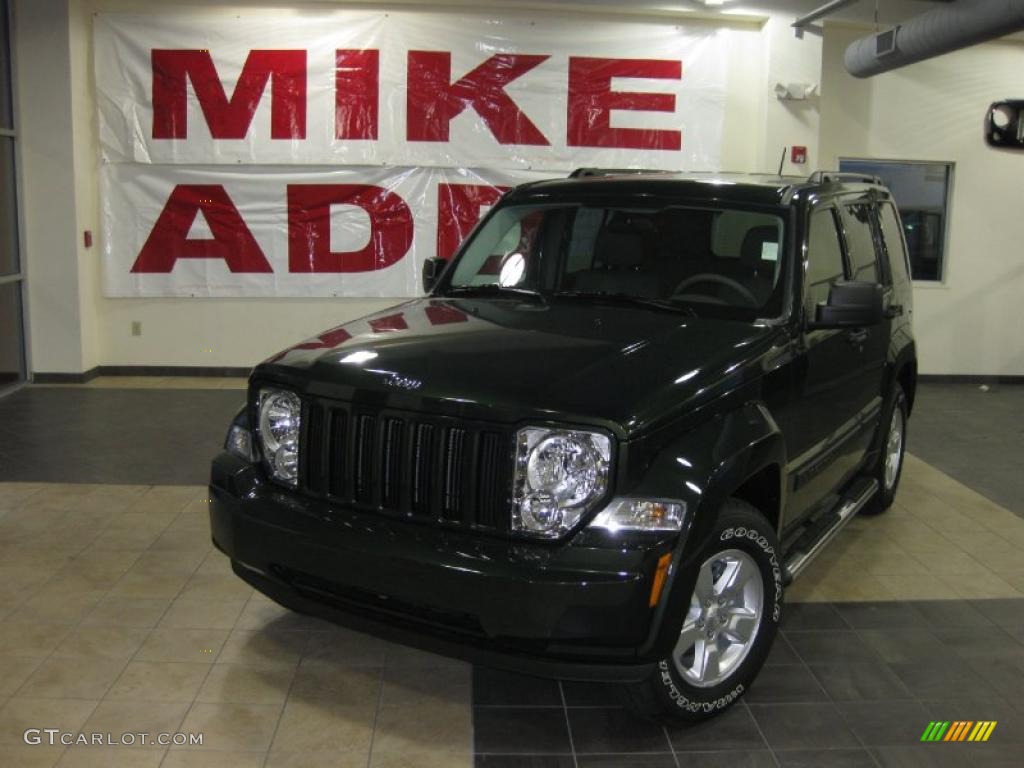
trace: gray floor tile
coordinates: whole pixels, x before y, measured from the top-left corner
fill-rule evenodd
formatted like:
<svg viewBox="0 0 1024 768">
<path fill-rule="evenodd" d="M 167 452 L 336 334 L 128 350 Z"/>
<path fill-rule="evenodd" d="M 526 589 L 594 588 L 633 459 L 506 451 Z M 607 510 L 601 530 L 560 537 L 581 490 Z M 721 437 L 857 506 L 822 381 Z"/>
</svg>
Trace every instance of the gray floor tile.
<svg viewBox="0 0 1024 768">
<path fill-rule="evenodd" d="M 776 764 L 771 752 L 767 750 L 759 751 L 734 751 L 729 750 L 714 752 L 676 752 L 680 767 L 686 768 L 699 766 L 701 768 L 774 768 Z"/>
<path fill-rule="evenodd" d="M 808 603 L 787 603 L 784 607 L 780 626 L 783 631 L 818 630 L 845 630 L 851 628 L 838 612 L 834 604 L 828 603 Z"/>
<path fill-rule="evenodd" d="M 506 707 L 474 707 L 474 748 L 476 753 L 521 754 L 542 753 L 571 754 L 571 744 L 567 725 L 563 710 L 552 708 Z"/>
<path fill-rule="evenodd" d="M 921 382 L 918 387 L 916 400 L 908 431 L 908 450 L 949 475 L 1015 513 L 1024 516 L 1024 476 L 1018 470 L 1024 463 L 1024 430 L 1020 417 L 1024 410 L 1024 386 L 1014 385 L 993 386 L 982 392 L 977 384 Z"/>
<path fill-rule="evenodd" d="M 853 602 L 836 604 L 836 610 L 849 625 L 856 629 L 875 629 L 894 630 L 926 627 L 928 623 L 924 615 L 917 610 L 913 603 L 907 602 Z"/>
<path fill-rule="evenodd" d="M 81 482 L 119 484 L 203 484 L 208 479 L 210 459 L 220 451 L 229 422 L 244 400 L 244 392 L 228 390 L 95 389 L 26 387 L 0 400 L 0 419 L 12 433 L 5 446 L 19 457 L 17 462 L 0 462 L 0 481 Z"/>
<path fill-rule="evenodd" d="M 661 725 L 648 719 L 641 718 L 627 710 L 619 708 L 575 708 L 567 710 L 573 745 L 577 754 L 592 753 L 615 753 L 670 752 L 671 748 L 664 729 Z"/>
<path fill-rule="evenodd" d="M 828 703 L 807 704 L 750 704 L 749 708 L 769 745 L 774 750 L 838 748 L 858 748 L 860 744 L 835 706 Z"/>
<path fill-rule="evenodd" d="M 614 754 L 592 755 L 581 754 L 577 756 L 577 768 L 676 768 L 676 760 L 670 751 L 669 753 L 644 754 Z"/>
<path fill-rule="evenodd" d="M 846 664 L 812 664 L 810 670 L 831 698 L 836 701 L 875 701 L 911 698 L 911 694 L 887 665 L 876 663 L 866 663 Z"/>
<path fill-rule="evenodd" d="M 946 629 L 963 627 L 974 628 L 985 626 L 991 621 L 969 601 L 963 600 L 933 600 L 929 601 L 915 601 L 911 604 L 923 616 L 930 627 Z"/>
<path fill-rule="evenodd" d="M 861 749 L 840 749 L 836 750 L 796 750 L 775 752 L 781 768 L 875 768 L 875 762 L 868 751 Z"/>
<path fill-rule="evenodd" d="M 917 701 L 892 701 L 854 702 L 837 702 L 837 709 L 863 745 L 871 747 L 900 746 L 918 742 L 929 721 L 928 711 Z"/>
<path fill-rule="evenodd" d="M 828 697 L 818 681 L 805 665 L 788 665 L 784 666 L 764 666 L 748 691 L 746 699 L 749 703 L 774 703 L 826 701 Z"/>
<path fill-rule="evenodd" d="M 766 748 L 766 744 L 748 708 L 741 703 L 721 713 L 709 721 L 693 725 L 673 725 L 667 726 L 668 735 L 675 751 L 740 750 L 758 751 Z"/>
<path fill-rule="evenodd" d="M 853 630 L 842 631 L 823 630 L 815 631 L 786 632 L 786 637 L 802 660 L 808 664 L 834 662 L 865 662 L 876 661 L 880 658 L 869 645 L 865 644 L 859 635 Z"/>
</svg>

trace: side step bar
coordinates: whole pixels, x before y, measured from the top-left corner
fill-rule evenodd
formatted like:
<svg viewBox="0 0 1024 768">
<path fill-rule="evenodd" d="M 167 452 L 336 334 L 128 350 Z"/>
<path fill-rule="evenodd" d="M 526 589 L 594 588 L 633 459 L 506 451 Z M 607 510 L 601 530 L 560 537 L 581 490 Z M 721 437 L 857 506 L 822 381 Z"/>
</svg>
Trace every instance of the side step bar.
<svg viewBox="0 0 1024 768">
<path fill-rule="evenodd" d="M 879 489 L 877 480 L 869 479 L 859 492 L 843 501 L 834 514 L 834 522 L 804 547 L 799 541 L 794 552 L 786 560 L 783 567 L 783 581 L 787 586 L 800 574 L 873 496 Z"/>
</svg>

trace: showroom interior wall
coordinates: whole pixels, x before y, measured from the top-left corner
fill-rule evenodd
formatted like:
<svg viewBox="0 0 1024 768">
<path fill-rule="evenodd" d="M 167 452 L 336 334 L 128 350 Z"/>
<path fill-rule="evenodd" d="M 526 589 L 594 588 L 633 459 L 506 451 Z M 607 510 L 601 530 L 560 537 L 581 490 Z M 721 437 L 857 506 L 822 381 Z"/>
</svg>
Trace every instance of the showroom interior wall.
<svg viewBox="0 0 1024 768">
<path fill-rule="evenodd" d="M 1024 343 L 1014 335 L 1014 279 L 1019 286 L 1022 266 L 1013 262 L 1024 222 L 1012 211 L 1024 158 L 987 150 L 981 143 L 980 117 L 990 99 L 1015 94 L 1014 73 L 1021 68 L 1018 44 L 990 44 L 861 82 L 842 71 L 841 58 L 845 43 L 864 30 L 828 25 L 824 43 L 812 34 L 796 40 L 788 13 L 757 24 L 738 16 L 725 23 L 734 30 L 723 133 L 723 169 L 775 171 L 783 145 L 803 144 L 809 148 L 809 163 L 803 168 L 786 165 L 787 172 L 802 173 L 821 166 L 833 167 L 839 155 L 957 161 L 946 282 L 943 286 L 918 286 L 915 291 L 922 372 L 1024 375 Z M 248 366 L 295 340 L 395 302 L 351 299 L 109 299 L 102 296 L 99 243 L 86 250 L 81 232 L 99 232 L 98 151 L 92 65 L 92 16 L 97 12 L 234 13 L 243 8 L 280 7 L 280 3 L 219 3 L 216 10 L 202 4 L 146 2 L 142 0 L 17 0 L 15 14 L 26 228 L 24 235 L 28 269 L 31 368 L 36 372 L 79 373 L 99 366 Z M 805 102 L 779 102 L 771 91 L 776 82 L 822 82 L 822 98 Z M 1000 230 L 985 224 L 996 216 L 1008 226 Z M 142 336 L 130 335 L 132 321 L 142 322 Z"/>
<path fill-rule="evenodd" d="M 100 12 L 229 14 L 245 8 L 280 8 L 281 3 L 219 3 L 217 9 L 190 3 L 158 3 L 130 0 L 18 0 L 15 11 L 19 62 L 18 82 L 25 143 L 24 171 L 25 245 L 28 256 L 31 367 L 36 373 L 78 373 L 99 366 L 248 366 L 286 345 L 327 327 L 397 302 L 377 299 L 109 299 L 102 296 L 100 243 L 86 250 L 81 232 L 99 233 L 98 152 L 92 66 L 92 15 Z M 783 144 L 803 144 L 809 147 L 811 166 L 815 162 L 818 127 L 814 104 L 795 109 L 776 101 L 770 90 L 775 81 L 816 81 L 820 66 L 820 41 L 812 37 L 797 44 L 788 29 L 788 16 L 760 24 L 738 16 L 727 23 L 733 34 L 723 139 L 723 167 L 732 170 L 775 170 Z M 131 336 L 131 322 L 142 322 L 142 336 Z M 74 168 L 73 181 L 58 169 Z M 311 4 L 306 9 L 324 8 L 324 4 Z"/>
<path fill-rule="evenodd" d="M 1024 175 L 1024 154 L 992 149 L 983 143 L 983 117 L 991 101 L 1022 96 L 1021 72 L 1024 68 L 1024 40 L 1004 40 L 977 46 L 861 81 L 849 75 L 841 63 L 848 43 L 867 33 L 865 29 L 829 24 L 824 35 L 821 105 L 821 162 L 836 168 L 840 157 L 955 162 L 947 237 L 946 278 L 943 284 L 914 283 L 915 325 L 922 373 L 1024 376 L 1024 341 L 1021 304 L 1024 273 L 1021 245 L 1024 240 L 1024 219 L 1020 212 Z"/>
</svg>

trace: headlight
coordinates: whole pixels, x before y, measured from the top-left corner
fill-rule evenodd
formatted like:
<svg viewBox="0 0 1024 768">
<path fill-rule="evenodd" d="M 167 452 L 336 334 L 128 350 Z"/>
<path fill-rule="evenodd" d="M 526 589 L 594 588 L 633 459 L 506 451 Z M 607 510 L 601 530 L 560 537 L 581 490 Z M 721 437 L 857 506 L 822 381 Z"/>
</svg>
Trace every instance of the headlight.
<svg viewBox="0 0 1024 768">
<path fill-rule="evenodd" d="M 685 502 L 626 498 L 615 498 L 591 521 L 590 526 L 604 528 L 613 532 L 618 530 L 678 532 L 682 529 L 685 519 L 686 506 Z"/>
<path fill-rule="evenodd" d="M 596 432 L 531 427 L 522 429 L 517 433 L 517 446 L 513 530 L 541 537 L 553 538 L 561 535 L 576 525 L 582 517 L 607 490 L 611 448 L 610 437 Z"/>
<path fill-rule="evenodd" d="M 301 403 L 297 395 L 288 391 L 272 389 L 262 389 L 259 394 L 259 425 L 258 432 L 261 449 L 268 470 L 274 478 L 292 485 L 297 485 L 298 472 L 299 436 L 301 420 Z"/>
</svg>

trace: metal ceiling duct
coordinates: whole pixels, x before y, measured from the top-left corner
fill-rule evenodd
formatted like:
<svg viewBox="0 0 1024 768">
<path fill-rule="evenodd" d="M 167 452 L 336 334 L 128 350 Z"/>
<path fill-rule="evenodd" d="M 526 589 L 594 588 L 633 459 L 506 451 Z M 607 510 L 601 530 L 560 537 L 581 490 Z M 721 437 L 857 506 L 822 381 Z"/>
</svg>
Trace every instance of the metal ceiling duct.
<svg viewBox="0 0 1024 768">
<path fill-rule="evenodd" d="M 961 0 L 924 13 L 888 30 L 859 39 L 847 48 L 844 58 L 846 68 L 854 77 L 864 78 L 976 44 L 1001 37 L 1024 29 L 1024 0 Z"/>
</svg>

